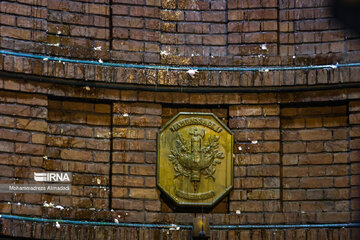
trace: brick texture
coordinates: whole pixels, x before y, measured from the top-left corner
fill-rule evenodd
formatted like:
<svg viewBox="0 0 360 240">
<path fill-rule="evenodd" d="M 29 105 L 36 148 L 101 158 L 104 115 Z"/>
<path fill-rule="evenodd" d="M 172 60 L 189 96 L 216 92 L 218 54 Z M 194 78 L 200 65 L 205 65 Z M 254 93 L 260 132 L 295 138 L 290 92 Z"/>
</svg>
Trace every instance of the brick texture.
<svg viewBox="0 0 360 240">
<path fill-rule="evenodd" d="M 291 223 L 296 224 L 309 222 L 322 223 L 356 222 L 359 218 L 358 170 L 359 106 L 358 97 L 360 92 L 356 89 L 279 93 L 210 93 L 206 94 L 192 93 L 150 92 L 69 86 L 8 78 L 1 78 L 0 111 L 0 163 L 2 184 L 16 179 L 20 182 L 33 182 L 33 171 L 69 171 L 73 173 L 72 190 L 70 195 L 32 194 L 2 194 L 0 201 L 1 213 L 18 215 L 103 221 L 117 221 L 131 222 L 191 224 L 196 213 L 176 212 L 162 196 L 156 186 L 156 134 L 160 127 L 179 112 L 212 112 L 234 132 L 234 189 L 208 214 L 212 224 L 278 224 Z M 275 234 L 280 239 L 297 237 L 307 239 L 331 235 L 336 239 L 355 239 L 356 231 L 349 229 L 324 229 L 300 230 L 270 230 L 212 231 L 212 237 L 231 238 L 235 235 L 248 239 Z M 2 227 L 2 234 L 20 237 L 61 238 L 55 226 L 36 223 L 21 224 L 21 232 L 14 223 L 2 220 L 3 227 L 10 224 L 9 229 Z M 106 227 L 101 230 L 88 227 L 86 231 L 92 239 L 118 235 L 145 236 L 154 239 L 168 233 L 155 229 L 126 229 Z M 71 235 L 77 227 L 62 224 L 63 233 Z M 187 230 L 168 232 L 175 239 L 188 234 Z M 44 207 L 44 201 L 63 206 L 64 210 Z"/>
<path fill-rule="evenodd" d="M 322 1 L 316 1 L 309 8 L 308 4 L 295 4 L 289 1 L 262 1 L 258 0 L 247 3 L 220 0 L 210 1 L 184 1 L 180 2 L 164 0 L 150 1 L 97 1 L 74 1 L 66 2 L 55 0 L 33 2 L 25 1 L 2 1 L 0 10 L 1 32 L 1 47 L 5 49 L 57 56 L 80 58 L 84 59 L 134 63 L 205 66 L 272 65 L 306 65 L 329 64 L 358 61 L 358 54 L 360 46 L 358 37 L 347 31 L 333 16 L 328 5 Z"/>
<path fill-rule="evenodd" d="M 327 105 L 329 106 L 288 107 L 281 108 L 282 170 L 282 183 L 283 189 L 282 196 L 284 212 L 300 212 L 303 218 L 326 221 L 327 222 L 336 222 L 341 218 L 350 221 L 351 215 L 350 204 L 352 203 L 350 191 L 349 158 L 350 157 L 348 137 L 349 133 L 347 105 Z M 318 212 L 321 209 L 326 212 Z"/>
<path fill-rule="evenodd" d="M 360 159 L 359 158 L 359 147 L 360 149 L 359 140 L 359 128 L 360 120 L 359 122 L 360 101 L 351 101 L 349 104 L 349 116 L 350 134 L 349 132 L 350 140 L 350 151 L 351 149 L 350 158 L 350 170 L 351 176 L 350 181 L 351 189 L 350 187 L 351 195 L 351 204 L 350 209 L 352 210 L 351 221 L 359 221 L 360 209 L 360 189 L 359 184 L 360 186 L 359 177 L 360 173 L 359 164 Z"/>
<path fill-rule="evenodd" d="M 161 118 L 162 108 L 160 104 L 140 103 L 115 103 L 113 106 L 113 149 L 112 158 L 113 162 L 112 173 L 112 181 L 114 188 L 112 192 L 112 203 L 113 209 L 120 211 L 142 211 L 146 210 L 150 211 L 160 211 L 160 194 L 156 188 L 156 161 L 156 133 L 161 125 Z"/>
<path fill-rule="evenodd" d="M 46 135 L 47 127 L 47 122 L 46 120 L 48 112 L 47 105 L 47 97 L 43 95 L 14 92 L 0 91 L 0 127 L 0 153 L 1 183 L 12 183 L 16 178 L 18 183 L 34 183 L 33 176 L 33 172 L 43 172 L 42 166 L 43 158 L 46 153 L 46 144 L 43 137 Z M 38 204 L 41 204 L 41 194 L 2 194 L 1 201 L 1 212 L 8 213 L 19 214 L 33 216 L 41 216 L 43 212 L 41 208 Z M 16 84 L 11 83 L 11 87 L 16 87 Z"/>
<path fill-rule="evenodd" d="M 107 209 L 109 202 L 109 187 L 110 151 L 111 123 L 110 114 L 111 108 L 109 104 L 97 104 L 85 102 L 80 102 L 49 100 L 48 107 L 48 131 L 45 139 L 47 146 L 46 158 L 43 163 L 45 171 L 55 171 L 72 172 L 73 176 L 71 196 L 60 196 L 54 201 L 49 195 L 48 200 L 67 207 L 71 207 L 77 205 L 81 208 L 86 208 Z"/>
<path fill-rule="evenodd" d="M 234 213 L 240 213 L 248 216 L 247 221 L 250 223 L 270 223 L 266 217 L 280 211 L 280 157 L 279 153 L 280 147 L 279 117 L 280 111 L 279 105 L 275 104 L 263 105 L 259 104 L 259 99 L 257 95 L 244 95 L 242 98 L 245 104 L 237 105 L 233 105 L 229 107 L 229 127 L 233 130 L 235 139 L 234 152 L 235 152 L 234 171 L 234 190 L 230 196 L 230 206 L 229 210 Z M 243 223 L 245 219 L 239 218 L 239 223 Z M 259 216 L 259 212 L 265 213 Z M 253 105 L 248 103 L 258 103 Z M 274 219 L 274 223 L 278 220 Z"/>
<path fill-rule="evenodd" d="M 5 214 L 54 219 L 135 223 L 190 224 L 199 213 L 175 209 L 161 194 L 156 185 L 157 131 L 178 112 L 213 112 L 234 134 L 234 185 L 229 194 L 205 214 L 212 225 L 338 223 L 360 222 L 360 91 L 358 87 L 360 67 L 335 65 L 360 62 L 360 43 L 359 36 L 344 27 L 332 15 L 329 1 L 221 0 L 178 1 L 174 0 L 83 0 L 79 1 L 43 0 L 5 0 L 0 2 L 0 50 L 40 55 L 44 59 L 18 55 L 0 54 L 0 183 L 34 183 L 33 172 L 66 171 L 73 173 L 71 194 L 0 194 L 0 215 Z M 189 239 L 189 229 L 172 230 L 153 228 L 129 228 L 110 226 L 86 226 L 62 224 L 59 230 L 54 224 L 0 218 L 0 236 L 33 239 Z M 358 228 L 300 228 L 296 229 L 271 229 L 211 230 L 211 239 L 357 239 L 360 233 Z M 200 69 L 193 78 L 186 72 L 191 67 L 262 67 L 257 70 L 245 68 L 240 71 L 229 69 L 225 71 Z M 327 65 L 317 69 L 268 69 L 273 66 L 310 66 Z M 90 60 L 94 63 L 52 60 L 49 56 L 80 60 Z M 143 64 L 164 66 L 160 69 L 138 67 Z M 61 205 L 64 209 L 43 206 L 44 202 Z M 129 63 L 138 65 L 104 65 L 103 63 Z M 166 66 L 186 68 L 169 69 Z"/>
</svg>

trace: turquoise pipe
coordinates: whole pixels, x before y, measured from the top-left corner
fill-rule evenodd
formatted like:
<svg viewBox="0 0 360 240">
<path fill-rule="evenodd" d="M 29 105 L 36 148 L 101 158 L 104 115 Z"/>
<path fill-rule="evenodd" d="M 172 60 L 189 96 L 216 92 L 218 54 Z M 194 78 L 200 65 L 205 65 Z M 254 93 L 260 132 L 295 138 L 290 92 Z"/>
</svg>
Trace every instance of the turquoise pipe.
<svg viewBox="0 0 360 240">
<path fill-rule="evenodd" d="M 175 66 L 151 65 L 130 64 L 114 63 L 85 60 L 70 59 L 66 58 L 49 56 L 24 53 L 15 52 L 4 50 L 0 50 L 0 54 L 31 58 L 38 59 L 45 59 L 53 61 L 59 61 L 64 62 L 81 64 L 98 65 L 116 67 L 132 68 L 145 69 L 168 70 L 187 70 L 191 69 L 201 71 L 275 71 L 298 70 L 325 69 L 328 69 L 344 67 L 356 67 L 360 66 L 360 63 L 348 63 L 329 65 L 322 65 L 300 66 L 291 66 L 259 67 L 197 67 Z"/>
<path fill-rule="evenodd" d="M 46 223 L 53 223 L 57 222 L 60 224 L 87 225 L 92 226 L 110 226 L 123 227 L 146 228 L 170 228 L 179 227 L 183 229 L 192 229 L 192 225 L 183 225 L 161 224 L 133 223 L 127 223 L 121 222 L 117 223 L 109 222 L 82 221 L 76 220 L 52 219 L 30 217 L 11 215 L 0 215 L 0 219 L 9 219 L 13 220 L 26 221 Z M 211 225 L 210 228 L 212 229 L 225 230 L 248 229 L 277 229 L 300 228 L 345 228 L 360 227 L 360 223 L 326 223 L 324 224 L 287 224 L 253 225 Z"/>
</svg>

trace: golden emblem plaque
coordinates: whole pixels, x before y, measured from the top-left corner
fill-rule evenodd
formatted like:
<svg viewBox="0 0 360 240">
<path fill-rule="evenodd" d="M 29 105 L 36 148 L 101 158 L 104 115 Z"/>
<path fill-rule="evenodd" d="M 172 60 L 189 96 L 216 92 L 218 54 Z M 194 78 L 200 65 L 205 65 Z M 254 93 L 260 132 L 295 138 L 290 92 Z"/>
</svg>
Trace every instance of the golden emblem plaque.
<svg viewBox="0 0 360 240">
<path fill-rule="evenodd" d="M 233 185 L 233 135 L 229 129 L 212 113 L 186 113 L 180 112 L 161 128 L 158 134 L 157 177 L 157 184 L 161 191 L 169 197 L 179 206 L 199 206 L 212 207 L 226 195 L 231 189 Z"/>
</svg>

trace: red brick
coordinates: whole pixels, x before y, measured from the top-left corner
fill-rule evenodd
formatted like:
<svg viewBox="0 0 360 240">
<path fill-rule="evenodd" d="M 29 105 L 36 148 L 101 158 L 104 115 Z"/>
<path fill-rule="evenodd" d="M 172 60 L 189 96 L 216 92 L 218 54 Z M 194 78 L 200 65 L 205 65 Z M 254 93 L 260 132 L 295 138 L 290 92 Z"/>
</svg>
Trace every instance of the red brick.
<svg viewBox="0 0 360 240">
<path fill-rule="evenodd" d="M 300 187 L 305 188 L 325 188 L 332 187 L 333 185 L 333 180 L 332 178 L 316 177 L 312 177 L 310 178 L 302 178 L 300 181 Z"/>
<path fill-rule="evenodd" d="M 231 106 L 229 109 L 229 114 L 231 117 L 236 116 L 257 116 L 262 114 L 262 108 L 259 106 L 251 106 L 241 105 L 239 106 Z"/>
<path fill-rule="evenodd" d="M 267 118 L 261 119 L 259 118 L 255 119 L 249 118 L 247 121 L 248 128 L 278 128 L 280 125 L 280 120 L 277 118 Z"/>
<path fill-rule="evenodd" d="M 150 201 L 145 201 L 145 210 L 148 211 L 152 211 L 159 212 L 161 209 L 161 202 L 159 201 L 154 201 L 148 200 Z"/>
<path fill-rule="evenodd" d="M 339 199 L 349 199 L 349 189 L 328 189 L 324 191 L 325 199 L 332 199 L 330 200 Z"/>
<path fill-rule="evenodd" d="M 26 132 L 16 131 L 9 130 L 5 129 L 0 129 L 0 139 L 11 140 L 13 140 L 23 142 L 27 142 L 29 139 L 30 134 Z"/>
<path fill-rule="evenodd" d="M 160 13 L 158 8 L 146 7 L 131 6 L 130 9 L 130 16 L 147 17 L 152 18 L 156 18 L 158 17 Z"/>
<path fill-rule="evenodd" d="M 90 14 L 107 15 L 109 15 L 109 6 L 100 4 L 85 4 L 85 13 Z"/>
<path fill-rule="evenodd" d="M 302 200 L 306 198 L 305 191 L 306 190 L 284 190 L 283 195 L 283 200 Z"/>
<path fill-rule="evenodd" d="M 228 25 L 229 32 L 233 32 L 237 33 L 242 32 L 253 32 L 260 31 L 260 22 L 255 22 L 251 21 L 253 22 L 229 22 Z M 254 46 L 253 50 L 258 51 L 259 51 L 259 46 Z"/>
<path fill-rule="evenodd" d="M 184 12 L 180 11 L 171 11 L 165 10 L 160 12 L 160 17 L 162 20 L 169 21 L 177 21 L 184 20 Z"/>
<path fill-rule="evenodd" d="M 142 129 L 136 129 L 118 128 L 114 128 L 113 131 L 113 136 L 117 138 L 121 138 L 136 139 L 143 139 L 145 135 L 145 131 Z"/>
<path fill-rule="evenodd" d="M 257 153 L 264 152 L 278 152 L 280 149 L 280 144 L 277 142 L 261 142 L 257 144 L 248 145 L 247 150 L 249 152 L 259 152 Z"/>
<path fill-rule="evenodd" d="M 324 140 L 328 140 L 332 139 L 332 131 L 330 130 L 300 130 L 299 133 L 300 136 L 300 140 L 307 141 Z"/>
<path fill-rule="evenodd" d="M 203 44 L 206 45 L 225 45 L 226 43 L 226 36 L 222 35 L 205 35 L 203 38 Z"/>
<path fill-rule="evenodd" d="M 262 179 L 257 177 L 248 177 L 246 178 L 241 178 L 240 181 L 240 188 L 261 188 L 263 184 L 262 183 Z"/>
<path fill-rule="evenodd" d="M 140 151 L 156 151 L 156 142 L 152 140 L 141 141 L 137 140 L 139 141 L 130 141 L 129 144 L 129 150 Z"/>
<path fill-rule="evenodd" d="M 235 201 L 230 204 L 230 211 L 234 211 L 234 212 L 238 210 L 245 213 L 248 212 L 258 212 L 263 211 L 263 207 L 260 201 L 255 201 L 239 202 L 235 202 Z"/>
<path fill-rule="evenodd" d="M 127 188 L 123 188 L 113 187 L 112 190 L 112 197 L 117 198 L 122 198 L 127 197 Z"/>
<path fill-rule="evenodd" d="M 112 202 L 114 203 L 112 204 L 114 209 L 135 210 L 143 210 L 144 206 L 143 201 L 138 200 L 118 199 L 114 199 Z M 119 220 L 121 220 L 120 218 Z"/>
<path fill-rule="evenodd" d="M 306 148 L 306 152 L 311 153 L 318 153 L 324 151 L 324 146 L 323 142 L 308 142 Z"/>
<path fill-rule="evenodd" d="M 299 163 L 302 164 L 331 164 L 333 160 L 332 154 L 322 153 L 318 154 L 313 154 L 299 155 Z"/>
<path fill-rule="evenodd" d="M 97 114 L 87 114 L 87 118 L 86 120 L 87 124 L 92 125 L 101 125 L 103 126 L 110 125 L 110 116 Z"/>
<path fill-rule="evenodd" d="M 41 216 L 42 214 L 42 210 L 40 206 L 36 205 L 21 205 L 19 206 L 15 204 L 12 206 L 12 210 L 13 214 L 22 215 L 37 216 Z"/>
<path fill-rule="evenodd" d="M 14 126 L 14 122 L 15 124 L 14 118 L 4 116 L 0 116 L 0 126 L 3 127 L 8 127 L 13 128 Z"/>
<path fill-rule="evenodd" d="M 319 213 L 317 216 L 317 220 L 320 222 L 327 222 L 329 223 L 334 222 L 339 222 L 339 218 L 340 219 L 345 222 L 350 220 L 350 216 L 349 213 L 343 212 L 322 212 L 324 213 Z"/>
<path fill-rule="evenodd" d="M 130 166 L 130 174 L 135 175 L 150 175 L 155 176 L 155 166 L 149 166 L 140 165 L 136 166 Z"/>
<path fill-rule="evenodd" d="M 144 21 L 142 18 L 132 17 L 114 16 L 113 19 L 113 25 L 116 27 L 120 27 L 137 28 L 142 28 L 144 25 Z"/>
<path fill-rule="evenodd" d="M 130 188 L 129 191 L 129 196 L 130 198 L 143 199 L 159 199 L 159 196 L 156 190 L 157 189 L 139 188 Z"/>
<path fill-rule="evenodd" d="M 116 38 L 123 39 L 127 39 L 129 35 L 129 30 L 126 28 L 118 28 L 114 27 L 113 30 L 113 37 Z"/>
<path fill-rule="evenodd" d="M 112 168 L 112 173 L 115 174 L 129 174 L 129 169 L 128 165 L 124 164 L 114 164 Z"/>
<path fill-rule="evenodd" d="M 305 126 L 305 122 L 303 118 L 297 118 L 295 119 L 283 119 L 281 120 L 281 124 L 283 128 L 304 128 Z"/>
<path fill-rule="evenodd" d="M 113 6 L 112 4 L 112 13 L 115 15 L 127 15 L 128 13 L 128 6 L 124 5 L 118 5 L 114 4 Z"/>
<path fill-rule="evenodd" d="M 334 141 L 330 142 L 325 142 L 324 147 L 325 150 L 329 152 L 336 152 L 343 151 L 347 151 L 348 147 L 348 141 Z"/>
<path fill-rule="evenodd" d="M 36 155 L 44 156 L 45 154 L 45 146 L 43 145 L 28 144 L 24 143 L 16 143 L 15 146 L 16 152 L 19 153 L 27 154 Z"/>
<path fill-rule="evenodd" d="M 246 120 L 245 120 L 241 118 L 231 118 L 233 119 L 229 119 L 229 127 L 232 128 L 245 128 L 246 124 Z"/>
<path fill-rule="evenodd" d="M 134 153 L 128 152 L 124 153 L 114 152 L 113 155 L 113 161 L 116 162 L 127 162 L 138 163 L 142 163 L 146 160 L 145 159 L 144 153 L 132 152 Z"/>
<path fill-rule="evenodd" d="M 30 40 L 31 38 L 31 31 L 29 30 L 17 28 L 13 28 L 2 26 L 1 26 L 0 30 L 2 34 L 3 37 L 7 37 L 19 39 L 26 40 Z"/>
<path fill-rule="evenodd" d="M 2 2 L 1 5 L 2 12 L 6 12 L 4 13 L 19 15 L 30 16 L 31 12 L 31 7 L 27 5 L 12 3 L 6 2 Z"/>
<path fill-rule="evenodd" d="M 296 116 L 298 112 L 298 108 L 282 108 L 281 111 L 281 116 L 285 116 L 287 117 L 292 116 Z"/>
<path fill-rule="evenodd" d="M 87 161 L 91 161 L 92 157 L 92 153 L 89 151 L 76 150 L 68 149 L 62 149 L 61 152 L 60 156 L 62 159 L 75 160 Z"/>
<path fill-rule="evenodd" d="M 17 122 L 17 126 L 15 126 L 19 129 L 32 130 L 36 131 L 40 131 L 45 132 L 47 129 L 47 124 L 45 121 L 37 120 L 22 119 L 18 119 Z"/>
<path fill-rule="evenodd" d="M 58 0 L 49 0 L 48 5 L 47 5 L 49 9 L 60 10 L 66 10 L 64 11 L 68 10 L 68 4 L 67 2 L 63 2 Z"/>
<path fill-rule="evenodd" d="M 280 174 L 280 170 L 279 166 L 248 166 L 247 169 L 247 175 L 250 176 L 279 176 Z"/>
<path fill-rule="evenodd" d="M 31 110 L 29 106 L 19 105 L 1 104 L 0 105 L 0 112 L 1 114 L 17 116 L 30 116 L 30 110 Z"/>
<path fill-rule="evenodd" d="M 280 197 L 280 192 L 281 191 L 272 189 L 270 190 L 253 190 L 249 193 L 248 194 L 248 199 L 259 200 L 279 199 Z"/>
<path fill-rule="evenodd" d="M 309 171 L 308 167 L 284 167 L 283 170 L 283 176 L 286 177 L 297 177 L 308 176 L 308 171 Z"/>
<path fill-rule="evenodd" d="M 348 174 L 348 166 L 344 165 L 342 166 L 328 166 L 326 169 L 326 175 L 333 176 L 339 176 L 343 175 L 344 176 Z"/>
<path fill-rule="evenodd" d="M 360 149 L 360 139 L 352 139 L 350 142 L 350 148 L 353 149 Z"/>
<path fill-rule="evenodd" d="M 153 127 L 157 127 L 161 126 L 161 117 L 157 116 L 130 116 L 130 125 L 133 126 Z"/>
<path fill-rule="evenodd" d="M 114 116 L 113 119 L 113 124 L 117 126 L 125 126 L 129 125 L 129 123 L 130 121 L 128 116 Z"/>
<path fill-rule="evenodd" d="M 207 12 L 202 12 L 202 20 L 206 22 L 215 22 L 213 21 L 220 22 L 225 22 L 225 12 L 223 11 L 211 11 Z"/>
<path fill-rule="evenodd" d="M 135 40 L 148 41 L 158 42 L 160 39 L 160 32 L 156 31 L 146 30 L 130 29 L 130 38 Z"/>
<path fill-rule="evenodd" d="M 349 117 L 350 123 L 351 124 L 360 124 L 360 113 L 356 113 L 358 114 L 350 114 L 350 119 Z"/>
<path fill-rule="evenodd" d="M 114 106 L 114 112 L 119 113 L 123 113 L 121 114 L 127 113 L 132 114 L 130 113 L 139 114 L 160 115 L 161 115 L 162 108 L 160 107 L 162 106 L 157 104 L 143 103 L 135 103 L 131 104 L 115 103 Z"/>
<path fill-rule="evenodd" d="M 144 180 L 142 177 L 128 176 L 114 176 L 113 174 L 113 180 L 112 182 L 114 186 L 118 186 L 135 187 L 142 187 L 144 184 Z"/>
<path fill-rule="evenodd" d="M 327 117 L 323 118 L 323 125 L 326 127 L 334 127 L 343 126 L 347 126 L 347 117 Z"/>
<path fill-rule="evenodd" d="M 305 143 L 301 142 L 285 143 L 287 142 L 283 143 L 283 153 L 300 153 L 305 152 L 305 147 L 306 147 Z"/>
<path fill-rule="evenodd" d="M 268 106 L 264 106 L 263 109 L 263 115 L 266 116 L 278 115 L 280 114 L 280 110 L 279 106 L 275 105 L 272 105 Z"/>
<path fill-rule="evenodd" d="M 116 50 L 136 51 L 144 51 L 144 44 L 143 42 L 133 41 L 126 40 L 126 41 L 113 40 L 112 43 L 113 48 Z"/>
<path fill-rule="evenodd" d="M 71 26 L 70 29 L 70 35 L 73 36 L 77 36 L 94 38 L 101 39 L 108 39 L 109 37 L 109 30 L 105 29 L 97 28 L 85 27 L 75 26 Z"/>
<path fill-rule="evenodd" d="M 14 175 L 14 168 L 9 166 L 1 165 L 0 166 L 1 171 L 1 176 L 4 177 L 13 177 Z"/>
</svg>

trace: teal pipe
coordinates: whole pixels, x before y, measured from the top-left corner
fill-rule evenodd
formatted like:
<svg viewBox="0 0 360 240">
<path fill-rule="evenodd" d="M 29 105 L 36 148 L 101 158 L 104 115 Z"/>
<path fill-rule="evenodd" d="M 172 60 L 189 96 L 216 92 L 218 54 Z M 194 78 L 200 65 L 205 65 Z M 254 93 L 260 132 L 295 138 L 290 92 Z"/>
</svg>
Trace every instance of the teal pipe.
<svg viewBox="0 0 360 240">
<path fill-rule="evenodd" d="M 157 224 L 135 223 L 125 223 L 121 222 L 117 223 L 113 222 L 106 222 L 84 221 L 74 220 L 54 219 L 38 218 L 21 216 L 11 215 L 0 215 L 0 218 L 7 219 L 25 221 L 37 222 L 46 223 L 54 223 L 58 222 L 59 224 L 63 223 L 64 224 L 83 225 L 102 226 L 111 226 L 124 227 L 145 228 L 170 228 L 174 227 L 174 225 L 168 224 Z M 175 225 L 178 227 L 186 229 L 190 229 L 193 227 L 190 225 Z"/>
<path fill-rule="evenodd" d="M 21 216 L 11 215 L 0 215 L 0 218 L 7 219 L 23 221 L 39 222 L 44 223 L 54 223 L 56 222 L 66 224 L 80 225 L 103 226 L 129 227 L 140 228 L 168 228 L 179 227 L 183 229 L 192 229 L 192 225 L 183 225 L 161 224 L 133 223 L 127 223 L 121 222 L 117 223 L 109 222 L 102 222 L 86 221 L 72 220 L 54 219 L 38 218 Z M 335 223 L 331 224 L 329 223 L 327 224 L 286 224 L 264 225 L 211 225 L 210 227 L 211 229 L 224 230 L 249 229 L 277 229 L 300 228 L 347 228 L 360 227 L 360 223 Z"/>
<path fill-rule="evenodd" d="M 0 50 L 1 54 L 16 56 L 38 59 L 47 59 L 53 61 L 57 61 L 73 63 L 82 64 L 96 65 L 118 67 L 144 69 L 169 70 L 189 70 L 189 69 L 201 71 L 264 71 L 275 71 L 298 70 L 328 69 L 344 67 L 356 67 L 360 66 L 360 63 L 349 63 L 329 65 L 300 66 L 292 66 L 260 67 L 197 67 L 175 66 L 151 65 L 126 64 L 116 63 L 102 62 L 86 60 L 80 60 L 49 56 L 41 55 L 37 55 L 25 53 L 21 53 L 4 50 Z"/>
</svg>

